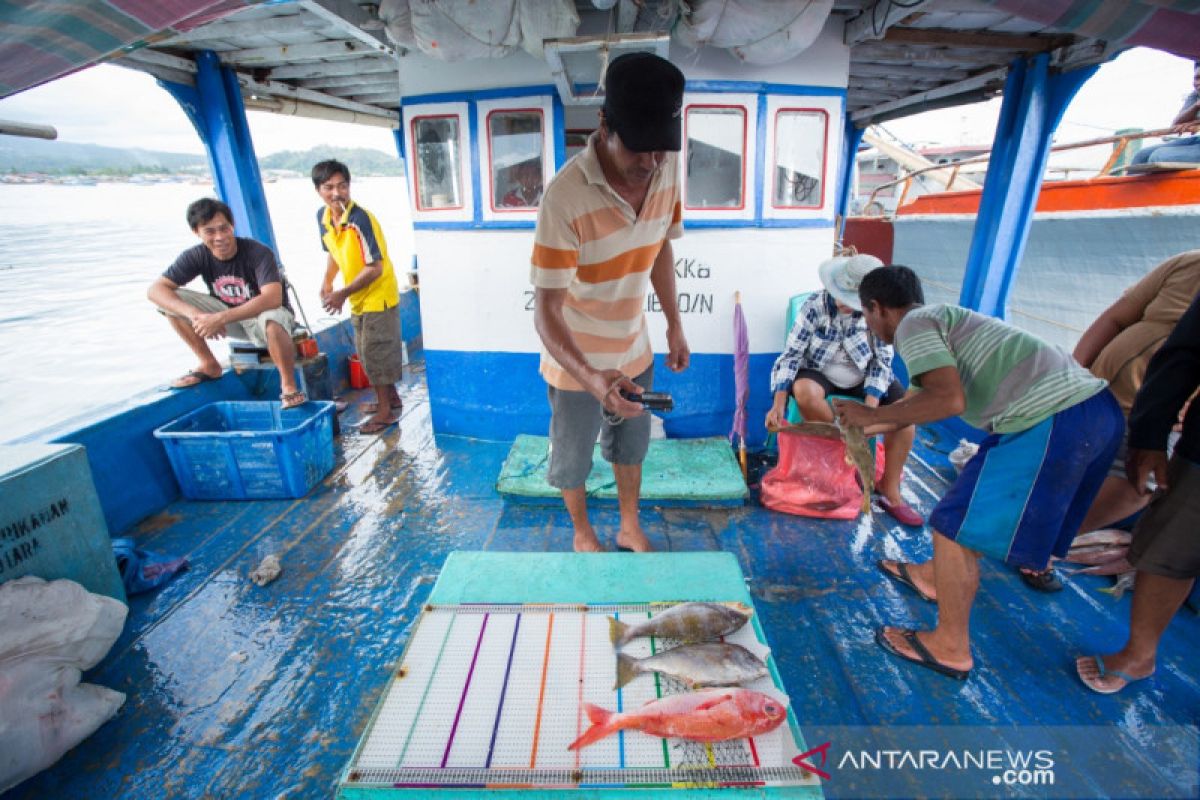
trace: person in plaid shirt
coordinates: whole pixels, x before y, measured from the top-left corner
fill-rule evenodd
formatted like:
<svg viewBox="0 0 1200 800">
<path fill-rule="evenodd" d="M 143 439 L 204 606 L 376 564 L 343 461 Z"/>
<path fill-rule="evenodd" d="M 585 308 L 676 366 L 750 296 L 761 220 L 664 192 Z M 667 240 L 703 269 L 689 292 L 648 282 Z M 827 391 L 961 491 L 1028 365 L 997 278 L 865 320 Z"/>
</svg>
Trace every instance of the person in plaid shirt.
<svg viewBox="0 0 1200 800">
<path fill-rule="evenodd" d="M 872 407 L 894 403 L 906 393 L 892 373 L 893 347 L 872 337 L 866 326 L 857 293 L 858 285 L 867 273 L 883 266 L 880 260 L 867 254 L 829 259 L 818 270 L 824 289 L 811 295 L 800 309 L 785 348 L 774 364 L 770 381 L 775 400 L 765 420 L 769 430 L 784 425 L 788 396 L 794 397 L 804 421 L 834 422 L 834 415 L 826 399 L 832 394 L 857 398 Z M 904 525 L 921 526 L 924 519 L 901 498 L 900 483 L 905 463 L 913 444 L 916 429 L 911 425 L 884 436 L 885 472 L 877 488 L 879 505 Z"/>
</svg>

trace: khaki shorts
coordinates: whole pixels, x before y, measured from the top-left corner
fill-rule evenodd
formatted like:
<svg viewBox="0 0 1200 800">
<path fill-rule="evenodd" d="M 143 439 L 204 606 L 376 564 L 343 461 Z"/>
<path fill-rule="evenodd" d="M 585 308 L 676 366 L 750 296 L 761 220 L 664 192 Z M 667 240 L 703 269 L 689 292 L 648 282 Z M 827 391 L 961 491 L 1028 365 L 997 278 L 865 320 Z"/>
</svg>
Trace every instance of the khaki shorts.
<svg viewBox="0 0 1200 800">
<path fill-rule="evenodd" d="M 231 339 L 248 340 L 258 347 L 267 347 L 265 327 L 268 322 L 275 322 L 283 327 L 288 336 L 292 335 L 295 325 L 294 315 L 287 308 L 281 306 L 260 313 L 257 317 L 227 324 L 226 335 Z M 228 310 L 232 308 L 211 295 L 179 287 L 175 292 L 179 299 L 200 310 L 210 313 L 216 313 Z M 177 316 L 160 308 L 160 313 L 169 316 Z"/>
<path fill-rule="evenodd" d="M 1128 560 L 1140 571 L 1175 579 L 1185 580 L 1200 577 L 1200 470 L 1200 466 L 1180 456 L 1174 456 L 1169 463 L 1168 473 L 1170 490 L 1156 496 L 1139 520 L 1134 531 Z"/>
<path fill-rule="evenodd" d="M 372 386 L 386 386 L 402 380 L 403 360 L 403 345 L 399 310 L 397 306 L 383 311 L 362 313 L 351 317 L 355 333 L 355 345 L 363 369 Z"/>
</svg>

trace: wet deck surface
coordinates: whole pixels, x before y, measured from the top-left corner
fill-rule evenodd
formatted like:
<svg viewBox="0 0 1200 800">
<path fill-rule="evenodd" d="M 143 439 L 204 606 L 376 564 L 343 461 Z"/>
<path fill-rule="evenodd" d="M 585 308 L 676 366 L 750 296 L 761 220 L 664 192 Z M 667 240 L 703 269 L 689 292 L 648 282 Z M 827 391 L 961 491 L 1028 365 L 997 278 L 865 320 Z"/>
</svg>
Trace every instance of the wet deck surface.
<svg viewBox="0 0 1200 800">
<path fill-rule="evenodd" d="M 190 557 L 192 568 L 158 592 L 133 598 L 126 630 L 107 658 L 84 679 L 126 692 L 128 700 L 116 717 L 52 768 L 5 795 L 13 798 L 328 797 L 360 737 L 447 554 L 455 550 L 552 551 L 569 549 L 572 532 L 563 510 L 505 505 L 492 488 L 509 445 L 434 435 L 420 373 L 404 387 L 403 422 L 378 436 L 357 435 L 353 408 L 344 415 L 335 471 L 304 500 L 219 503 L 178 502 L 133 532 L 143 548 Z M 673 551 L 726 550 L 738 555 L 800 725 L 1116 725 L 1129 732 L 1157 725 L 1195 724 L 1200 716 L 1200 619 L 1185 607 L 1165 635 L 1156 676 L 1136 689 L 1106 698 L 1085 690 L 1073 673 L 1074 654 L 1115 650 L 1126 638 L 1130 598 L 1115 601 L 1096 590 L 1110 583 L 1108 578 L 1073 578 L 1058 596 L 1037 595 L 995 562 L 982 562 L 983 582 L 973 616 L 975 672 L 965 685 L 895 661 L 874 645 L 873 630 L 882 623 L 932 624 L 935 609 L 879 574 L 873 563 L 880 557 L 924 558 L 932 551 L 928 532 L 902 528 L 884 515 L 853 522 L 812 521 L 750 506 L 729 510 L 643 509 L 643 525 L 656 548 Z M 904 485 L 914 506 L 927 513 L 951 476 L 945 454 L 952 445 L 923 430 Z M 266 588 L 253 585 L 247 575 L 270 552 L 280 555 L 284 574 Z M 616 509 L 599 508 L 591 515 L 602 537 L 616 531 Z"/>
</svg>

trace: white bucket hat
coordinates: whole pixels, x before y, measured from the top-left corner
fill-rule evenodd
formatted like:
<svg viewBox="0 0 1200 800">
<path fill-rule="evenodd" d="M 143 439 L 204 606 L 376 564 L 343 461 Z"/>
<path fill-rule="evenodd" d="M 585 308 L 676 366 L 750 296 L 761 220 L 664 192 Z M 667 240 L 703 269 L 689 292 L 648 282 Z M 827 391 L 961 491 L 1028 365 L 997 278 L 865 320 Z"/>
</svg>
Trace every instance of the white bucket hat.
<svg viewBox="0 0 1200 800">
<path fill-rule="evenodd" d="M 852 256 L 839 256 L 827 260 L 819 266 L 819 277 L 825 289 L 839 302 L 861 312 L 861 303 L 858 293 L 859 286 L 863 278 L 870 272 L 883 266 L 883 262 L 874 256 L 867 254 L 859 254 Z"/>
</svg>

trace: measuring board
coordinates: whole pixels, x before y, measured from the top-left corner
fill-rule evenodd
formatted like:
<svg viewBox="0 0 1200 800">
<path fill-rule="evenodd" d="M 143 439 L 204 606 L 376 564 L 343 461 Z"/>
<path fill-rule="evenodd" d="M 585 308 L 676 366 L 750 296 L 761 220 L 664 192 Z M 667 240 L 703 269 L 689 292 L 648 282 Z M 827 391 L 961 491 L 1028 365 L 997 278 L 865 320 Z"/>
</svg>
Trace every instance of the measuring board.
<svg viewBox="0 0 1200 800">
<path fill-rule="evenodd" d="M 688 691 L 683 684 L 661 675 L 641 674 L 620 690 L 615 690 L 616 654 L 609 637 L 609 616 L 634 624 L 666 609 L 669 605 L 536 605 L 472 604 L 427 606 L 414 629 L 401 662 L 343 777 L 342 787 L 383 787 L 415 789 L 485 789 L 685 788 L 817 786 L 816 780 L 791 762 L 800 752 L 794 720 L 760 737 L 707 744 L 657 737 L 637 731 L 621 731 L 576 752 L 567 747 L 590 726 L 583 709 L 585 701 L 613 711 L 628 711 L 662 696 Z M 767 652 L 753 621 L 725 639 L 763 656 Z M 640 659 L 678 643 L 667 640 L 640 638 L 624 646 L 621 651 Z M 746 687 L 784 698 L 770 674 Z"/>
</svg>

